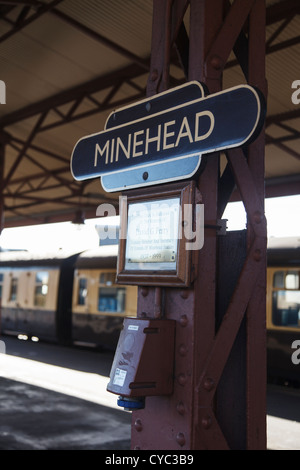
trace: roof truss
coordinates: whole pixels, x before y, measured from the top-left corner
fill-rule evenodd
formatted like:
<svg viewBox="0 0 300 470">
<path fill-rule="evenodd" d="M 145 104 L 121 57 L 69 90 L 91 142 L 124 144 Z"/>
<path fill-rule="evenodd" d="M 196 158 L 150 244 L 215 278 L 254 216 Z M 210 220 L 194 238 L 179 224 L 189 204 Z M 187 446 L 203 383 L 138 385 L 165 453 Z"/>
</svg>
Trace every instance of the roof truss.
<svg viewBox="0 0 300 470">
<path fill-rule="evenodd" d="M 38 136 L 45 132 L 90 116 L 122 106 L 145 97 L 146 89 L 137 84 L 137 79 L 149 72 L 150 57 L 144 59 L 132 53 L 122 46 L 112 41 L 57 9 L 63 0 L 46 1 L 30 0 L 26 1 L 0 1 L 0 19 L 8 25 L 9 29 L 0 36 L 0 44 L 45 14 L 50 14 L 67 23 L 81 32 L 130 60 L 130 65 L 49 97 L 6 115 L 0 118 L 1 143 L 13 150 L 15 156 L 4 176 L 2 186 L 5 208 L 16 215 L 16 220 L 20 218 L 20 211 L 30 207 L 37 207 L 47 202 L 47 197 L 40 196 L 42 190 L 55 190 L 64 186 L 65 192 L 63 197 L 52 198 L 57 204 L 85 211 L 95 209 L 95 200 L 91 201 L 87 188 L 90 183 L 80 183 L 68 180 L 69 168 L 69 159 L 37 144 L 36 140 Z M 267 25 L 276 24 L 276 28 L 266 43 L 266 53 L 271 54 L 283 49 L 300 43 L 300 35 L 279 42 L 280 34 L 286 29 L 294 17 L 300 13 L 300 5 L 298 0 L 286 0 L 267 8 Z M 283 150 L 296 159 L 300 158 L 300 153 L 289 147 L 288 143 L 299 139 L 299 132 L 289 121 L 300 116 L 300 110 L 273 116 L 269 116 L 266 123 L 266 145 L 272 144 Z M 178 55 L 173 60 L 176 65 L 180 64 L 187 76 L 189 40 L 187 31 L 182 20 L 188 4 L 188 0 L 177 0 L 175 4 L 177 11 L 176 17 L 180 19 L 172 32 L 172 40 Z M 236 41 L 234 51 L 244 74 L 247 75 L 246 59 L 248 43 L 247 32 L 242 32 Z M 34 117 L 34 122 L 26 138 L 22 140 L 14 132 L 14 124 Z M 36 169 L 30 176 L 17 176 L 17 170 L 25 159 Z M 285 130 L 283 137 L 273 138 L 268 132 L 268 127 L 273 123 Z M 118 92 L 125 86 L 132 91 L 128 96 L 120 98 Z M 51 168 L 41 161 L 41 154 L 52 161 Z M 181 81 L 171 76 L 167 78 L 171 85 L 177 85 Z M 227 67 L 234 67 L 238 61 L 229 61 Z M 98 203 L 107 199 L 103 194 L 99 195 Z M 70 219 L 70 212 L 66 211 L 66 217 Z M 102 99 L 96 95 L 102 91 Z M 116 197 L 108 198 L 115 203 Z M 38 220 L 44 219 L 39 216 Z"/>
</svg>

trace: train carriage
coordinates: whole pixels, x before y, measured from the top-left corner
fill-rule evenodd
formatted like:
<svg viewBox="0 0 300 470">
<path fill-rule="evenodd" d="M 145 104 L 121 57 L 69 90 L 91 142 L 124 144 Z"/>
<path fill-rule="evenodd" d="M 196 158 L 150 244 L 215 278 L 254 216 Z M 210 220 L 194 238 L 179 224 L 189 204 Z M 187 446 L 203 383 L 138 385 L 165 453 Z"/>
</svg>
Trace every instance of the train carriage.
<svg viewBox="0 0 300 470">
<path fill-rule="evenodd" d="M 282 379 L 287 381 L 300 383 L 300 365 L 298 360 L 293 359 L 295 356 L 300 358 L 300 352 L 295 351 L 294 346 L 299 349 L 300 337 L 300 253 L 299 240 L 290 239 L 271 242 L 268 251 L 267 288 L 267 356 L 268 374 L 270 378 Z"/>
<path fill-rule="evenodd" d="M 0 261 L 1 332 L 7 334 L 35 336 L 43 340 L 69 344 L 85 345 L 115 349 L 125 316 L 135 316 L 137 304 L 137 286 L 121 286 L 115 283 L 118 245 L 110 245 L 69 255 L 61 251 L 54 255 L 34 256 L 27 252 L 0 252 Z M 267 363 L 269 376 L 300 383 L 300 254 L 299 239 L 287 241 L 276 240 L 277 245 L 271 242 L 268 251 L 267 288 Z M 293 344 L 298 350 L 293 349 Z"/>
<path fill-rule="evenodd" d="M 25 251 L 0 252 L 1 311 L 1 331 L 5 334 L 21 334 L 29 336 L 35 336 L 46 341 L 58 341 L 62 343 L 70 342 L 71 308 L 70 297 L 72 293 L 73 283 L 73 265 L 77 255 L 66 256 L 64 252 L 59 252 L 54 255 L 48 254 L 41 256 L 33 255 Z"/>
<path fill-rule="evenodd" d="M 33 255 L 25 251 L 0 252 L 1 333 L 5 334 L 33 336 L 46 341 L 54 341 L 63 344 L 81 344 L 112 349 L 116 347 L 124 316 L 131 315 L 136 315 L 136 288 L 129 286 L 123 287 L 115 284 L 115 278 L 118 246 L 104 246 L 84 253 L 68 254 L 61 251 L 53 255 Z"/>
<path fill-rule="evenodd" d="M 85 251 L 79 255 L 75 263 L 74 284 L 72 302 L 72 336 L 74 344 L 86 344 L 98 346 L 99 344 L 107 348 L 116 346 L 125 316 L 136 316 L 137 288 L 134 286 L 122 286 L 115 283 L 117 259 L 118 245 L 109 245 L 92 250 Z"/>
</svg>

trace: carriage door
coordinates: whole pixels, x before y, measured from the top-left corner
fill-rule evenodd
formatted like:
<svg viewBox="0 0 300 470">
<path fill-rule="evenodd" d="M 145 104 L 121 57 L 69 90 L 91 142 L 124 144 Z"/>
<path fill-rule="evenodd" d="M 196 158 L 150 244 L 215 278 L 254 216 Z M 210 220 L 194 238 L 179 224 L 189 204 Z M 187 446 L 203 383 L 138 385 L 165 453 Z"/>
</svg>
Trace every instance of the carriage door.
<svg viewBox="0 0 300 470">
<path fill-rule="evenodd" d="M 31 307 L 32 302 L 30 296 L 30 284 L 32 273 L 29 271 L 14 271 L 12 274 L 10 289 L 10 300 L 15 301 L 16 313 L 16 319 L 17 331 L 26 334 L 30 334 L 31 324 L 31 316 L 32 312 Z"/>
</svg>

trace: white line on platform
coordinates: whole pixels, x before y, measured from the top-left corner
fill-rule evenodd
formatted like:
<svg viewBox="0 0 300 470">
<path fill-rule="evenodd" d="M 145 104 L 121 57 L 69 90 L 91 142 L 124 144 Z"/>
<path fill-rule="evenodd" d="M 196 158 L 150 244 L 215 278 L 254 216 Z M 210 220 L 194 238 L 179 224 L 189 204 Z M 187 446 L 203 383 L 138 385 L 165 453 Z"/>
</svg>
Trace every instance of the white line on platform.
<svg viewBox="0 0 300 470">
<path fill-rule="evenodd" d="M 117 396 L 105 391 L 110 378 L 98 374 L 88 373 L 47 364 L 36 361 L 4 354 L 0 354 L 0 376 L 9 379 L 29 384 L 47 389 L 72 396 L 113 408 L 120 409 L 117 405 Z"/>
</svg>

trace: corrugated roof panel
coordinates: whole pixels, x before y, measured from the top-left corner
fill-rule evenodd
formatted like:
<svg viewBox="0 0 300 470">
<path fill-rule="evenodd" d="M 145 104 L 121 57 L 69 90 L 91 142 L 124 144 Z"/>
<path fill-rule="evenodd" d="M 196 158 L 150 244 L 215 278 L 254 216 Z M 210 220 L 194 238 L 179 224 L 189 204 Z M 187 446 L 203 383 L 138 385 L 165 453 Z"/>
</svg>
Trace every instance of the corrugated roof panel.
<svg viewBox="0 0 300 470">
<path fill-rule="evenodd" d="M 293 81 L 299 78 L 299 64 L 295 59 L 299 53 L 299 46 L 294 46 L 278 52 L 267 57 L 266 62 L 267 64 L 266 71 L 268 83 L 268 114 L 271 115 L 280 113 L 295 108 L 292 102 L 291 98 L 293 90 L 292 89 L 292 85 Z"/>
<path fill-rule="evenodd" d="M 268 25 L 267 29 L 267 33 L 266 37 L 267 41 L 278 31 L 278 34 L 275 35 L 273 41 L 272 39 L 272 44 L 278 44 L 286 40 L 290 40 L 291 38 L 295 38 L 299 36 L 299 15 L 295 15 L 294 17 L 289 20 L 287 17 L 287 24 L 285 24 L 285 19 L 270 25 Z"/>
<path fill-rule="evenodd" d="M 294 158 L 287 153 L 282 151 L 281 149 L 273 145 L 269 145 L 266 147 L 265 158 L 265 174 L 266 178 L 268 178 L 286 175 L 299 174 L 300 161 Z"/>
<path fill-rule="evenodd" d="M 1 45 L 1 77 L 7 84 L 7 105 L 5 109 L 0 108 L 0 115 L 52 95 L 58 92 L 72 87 L 124 66 L 128 64 L 128 60 L 87 36 L 77 32 L 74 28 L 49 15 L 27 27 L 26 31 L 11 37 Z"/>
<path fill-rule="evenodd" d="M 53 13 L 49 12 L 0 44 L 1 79 L 7 83 L 7 104 L 0 107 L 0 117 L 27 105 L 37 103 L 46 98 L 110 73 L 113 83 L 118 78 L 115 71 L 132 64 L 132 60 L 78 29 Z M 50 172 L 41 179 L 42 169 L 27 158 L 23 159 L 12 178 L 16 182 L 9 186 L 10 193 L 25 191 L 27 196 L 31 194 L 30 189 L 40 188 L 40 194 L 53 199 L 69 192 L 51 191 L 49 187 L 58 183 L 55 172 L 62 178 L 66 178 L 78 192 L 98 194 L 98 199 L 75 196 L 68 202 L 81 204 L 88 200 L 92 208 L 104 193 L 98 178 L 81 185 L 73 180 L 68 164 L 72 150 L 77 140 L 85 135 L 103 130 L 105 122 L 112 109 L 119 106 L 124 98 L 134 99 L 146 87 L 148 76 L 146 69 L 144 73 L 122 84 L 116 93 L 110 106 L 102 112 L 41 132 L 35 136 L 33 143 L 62 157 L 65 161 L 51 157 L 32 149 L 28 150 L 29 155 L 45 166 Z M 58 11 L 88 28 L 140 58 L 150 57 L 152 26 L 152 0 L 65 0 L 56 7 Z M 300 45 L 295 45 L 269 54 L 266 59 L 266 71 L 269 89 L 268 116 L 299 109 L 291 101 L 292 81 L 299 79 L 299 69 Z M 269 144 L 266 148 L 266 177 L 300 173 L 300 160 L 274 145 Z M 277 35 L 277 29 L 285 20 L 267 26 L 267 39 L 274 37 L 273 45 L 299 37 L 300 19 L 299 14 Z M 24 141 L 28 138 L 37 120 L 36 116 L 5 127 L 6 131 Z M 224 89 L 246 82 L 239 67 L 233 67 L 226 70 L 224 76 Z M 49 204 L 35 205 L 30 211 L 38 215 L 44 212 L 69 211 L 71 206 L 49 201 Z M 76 110 L 76 116 L 95 110 L 98 105 L 85 97 Z M 290 130 L 273 125 L 265 130 L 270 138 L 289 136 Z M 9 172 L 16 158 L 16 152 L 9 144 L 6 148 L 6 162 L 5 175 Z M 105 83 L 105 89 L 93 94 L 91 98 L 103 103 L 113 88 Z M 53 109 L 48 115 L 44 124 L 53 124 L 60 118 Z M 299 138 L 284 144 L 292 151 L 299 153 Z M 57 107 L 58 113 L 68 114 L 74 103 L 70 103 Z M 16 217 L 19 213 L 28 214 L 30 210 L 25 208 L 7 212 L 7 216 Z M 172 75 L 182 79 L 183 71 L 172 64 Z M 285 122 L 300 134 L 299 120 Z M 10 18 L 16 19 L 22 8 L 20 5 L 11 11 Z M 8 30 L 8 25 L 0 19 L 1 32 Z M 267 0 L 267 6 L 279 4 L 281 0 Z M 105 194 L 106 198 L 117 199 L 117 195 Z M 185 21 L 188 26 L 190 12 L 188 8 Z"/>
<path fill-rule="evenodd" d="M 87 0 L 83 2 L 78 0 L 67 0 L 60 5 L 58 9 L 64 13 L 69 15 L 81 23 L 120 45 L 127 48 L 129 51 L 146 58 L 150 53 L 151 44 L 152 12 L 152 0 L 124 0 L 120 2 L 119 0 Z"/>
</svg>

